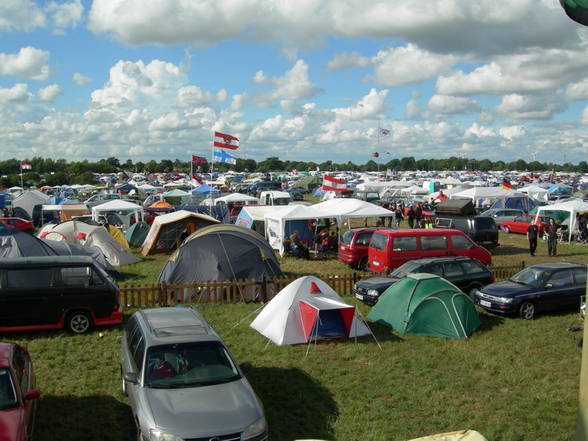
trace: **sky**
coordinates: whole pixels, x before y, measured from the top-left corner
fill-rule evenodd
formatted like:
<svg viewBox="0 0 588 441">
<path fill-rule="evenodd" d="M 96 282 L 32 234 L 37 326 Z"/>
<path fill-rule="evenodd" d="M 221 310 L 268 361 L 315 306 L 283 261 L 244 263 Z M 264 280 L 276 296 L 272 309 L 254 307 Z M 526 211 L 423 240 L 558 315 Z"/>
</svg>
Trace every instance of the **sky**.
<svg viewBox="0 0 588 441">
<path fill-rule="evenodd" d="M 1 0 L 0 9 L 0 160 L 38 157 L 94 161 L 109 157 L 136 161 L 189 159 L 191 154 L 210 157 L 214 130 L 239 137 L 238 158 L 261 160 L 271 156 L 291 160 L 364 164 L 377 151 L 379 163 L 412 155 L 415 159 L 457 157 L 511 161 L 519 159 L 558 163 L 588 161 L 588 29 L 567 18 L 557 0 L 157 0 L 81 0 L 65 1 Z"/>
</svg>

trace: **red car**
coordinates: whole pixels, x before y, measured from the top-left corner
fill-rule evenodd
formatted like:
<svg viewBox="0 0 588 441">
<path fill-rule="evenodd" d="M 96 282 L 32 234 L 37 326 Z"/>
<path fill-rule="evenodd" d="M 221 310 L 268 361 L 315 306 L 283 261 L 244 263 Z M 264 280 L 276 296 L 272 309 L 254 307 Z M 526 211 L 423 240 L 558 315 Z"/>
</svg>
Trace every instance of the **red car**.
<svg viewBox="0 0 588 441">
<path fill-rule="evenodd" d="M 350 266 L 364 271 L 367 270 L 367 264 L 368 248 L 373 232 L 382 229 L 375 227 L 366 227 L 364 228 L 360 228 L 352 229 L 344 233 L 339 242 L 338 256 L 338 260 Z"/>
<path fill-rule="evenodd" d="M 34 230 L 33 221 L 31 220 L 26 220 L 21 218 L 15 217 L 0 217 L 0 226 L 8 228 L 14 228 L 32 234 Z"/>
<path fill-rule="evenodd" d="M 432 216 L 434 213 L 434 207 L 428 204 L 423 204 L 421 205 L 422 209 L 422 212 L 423 216 Z M 418 204 L 416 203 L 410 203 L 405 207 L 403 212 L 404 216 L 408 216 L 409 207 L 412 207 L 415 211 Z"/>
<path fill-rule="evenodd" d="M 40 396 L 40 391 L 35 388 L 35 379 L 29 354 L 26 349 L 16 344 L 0 342 L 0 441 L 28 441 L 32 437 L 34 417 L 36 404 L 35 399 Z"/>
<path fill-rule="evenodd" d="M 539 216 L 538 220 L 532 215 L 527 215 L 523 216 L 517 216 L 514 220 L 510 221 L 505 221 L 499 224 L 503 232 L 510 233 L 527 234 L 527 230 L 529 226 L 533 223 L 537 224 L 539 228 L 539 236 L 541 236 L 550 219 L 552 219 L 548 216 Z"/>
</svg>

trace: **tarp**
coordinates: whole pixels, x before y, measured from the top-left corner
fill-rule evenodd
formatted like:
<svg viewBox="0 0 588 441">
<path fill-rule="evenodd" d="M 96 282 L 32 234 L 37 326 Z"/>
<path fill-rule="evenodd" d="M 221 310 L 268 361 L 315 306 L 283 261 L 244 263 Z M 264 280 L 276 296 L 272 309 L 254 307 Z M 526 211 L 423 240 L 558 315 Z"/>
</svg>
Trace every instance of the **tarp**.
<svg viewBox="0 0 588 441">
<path fill-rule="evenodd" d="M 168 252 L 178 247 L 185 238 L 199 229 L 214 224 L 219 223 L 219 221 L 212 217 L 204 214 L 200 214 L 184 210 L 181 210 L 155 217 L 144 241 L 141 253 L 145 256 L 149 254 Z"/>
<path fill-rule="evenodd" d="M 328 284 L 314 276 L 304 276 L 294 281 L 281 290 L 263 309 L 250 325 L 254 329 L 266 337 L 277 345 L 284 345 L 305 343 L 320 338 L 343 337 L 357 337 L 371 334 L 370 330 L 357 314 L 354 306 L 346 304 L 341 298 Z"/>
<path fill-rule="evenodd" d="M 52 248 L 36 237 L 23 231 L 12 228 L 0 228 L 0 258 L 48 256 L 57 255 L 57 254 Z"/>
<path fill-rule="evenodd" d="M 437 275 L 416 273 L 411 274 L 390 286 L 379 298 L 377 302 L 368 315 L 368 319 L 391 327 L 401 334 L 407 333 L 430 336 L 438 336 L 452 338 L 467 338 L 480 326 L 480 320 L 472 300 L 453 284 Z"/>
<path fill-rule="evenodd" d="M 104 227 L 100 226 L 90 225 L 79 221 L 72 220 L 57 224 L 49 224 L 44 226 L 40 231 L 38 235 L 40 238 L 54 240 L 66 240 L 68 243 L 93 246 L 97 246 L 104 254 L 109 263 L 114 266 L 136 263 L 140 260 L 121 245 L 112 237 Z"/>
<path fill-rule="evenodd" d="M 158 281 L 173 282 L 189 282 L 209 280 L 258 279 L 282 275 L 279 263 L 274 253 L 262 236 L 250 230 L 232 225 L 218 224 L 202 228 L 190 235 L 170 257 L 164 266 Z"/>
</svg>

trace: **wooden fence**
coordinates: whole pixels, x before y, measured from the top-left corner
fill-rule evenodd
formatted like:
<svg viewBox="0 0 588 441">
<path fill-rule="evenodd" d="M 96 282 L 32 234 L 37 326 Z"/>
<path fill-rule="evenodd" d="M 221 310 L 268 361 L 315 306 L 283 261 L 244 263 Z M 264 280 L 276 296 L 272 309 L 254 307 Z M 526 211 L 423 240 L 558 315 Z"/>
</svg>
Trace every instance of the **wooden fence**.
<svg viewBox="0 0 588 441">
<path fill-rule="evenodd" d="M 188 283 L 177 283 L 173 284 L 159 283 L 155 285 L 137 286 L 125 286 L 120 288 L 122 304 L 131 307 L 149 307 L 182 304 L 236 303 L 243 302 L 266 302 L 272 299 L 280 290 L 300 276 L 284 276 L 282 277 L 265 278 L 261 280 L 249 279 L 242 279 L 222 281 L 207 281 Z M 338 293 L 343 296 L 352 295 L 354 284 L 361 279 L 371 277 L 371 274 L 363 273 L 351 273 L 353 274 L 323 275 L 319 278 L 327 283 Z M 520 265 L 506 266 L 490 266 L 497 281 L 506 279 L 525 267 L 524 261 Z"/>
</svg>

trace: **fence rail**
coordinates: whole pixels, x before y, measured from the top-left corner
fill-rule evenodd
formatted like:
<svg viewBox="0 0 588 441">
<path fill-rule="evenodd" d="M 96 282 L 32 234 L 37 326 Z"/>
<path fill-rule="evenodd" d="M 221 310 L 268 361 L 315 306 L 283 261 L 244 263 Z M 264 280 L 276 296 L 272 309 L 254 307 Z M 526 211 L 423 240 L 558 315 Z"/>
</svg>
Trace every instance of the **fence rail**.
<svg viewBox="0 0 588 441">
<path fill-rule="evenodd" d="M 138 285 L 124 286 L 120 288 L 122 303 L 128 307 L 145 307 L 164 306 L 176 304 L 211 304 L 250 302 L 266 302 L 270 300 L 282 289 L 301 276 L 284 276 L 267 278 L 259 280 L 251 279 L 243 279 L 219 281 L 202 281 L 186 283 L 177 283 L 169 284 L 164 282 L 153 285 Z M 321 275 L 319 278 L 327 283 L 338 293 L 343 296 L 352 295 L 354 284 L 361 279 L 371 277 L 369 273 L 354 273 L 348 274 Z M 506 279 L 525 267 L 525 262 L 518 265 L 506 266 L 490 266 L 497 281 Z"/>
</svg>

